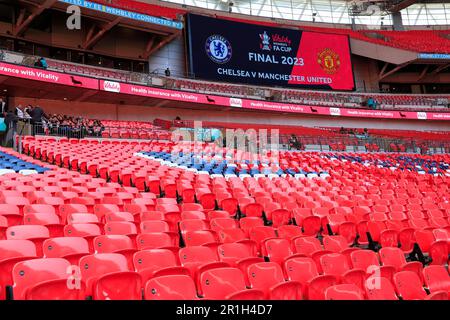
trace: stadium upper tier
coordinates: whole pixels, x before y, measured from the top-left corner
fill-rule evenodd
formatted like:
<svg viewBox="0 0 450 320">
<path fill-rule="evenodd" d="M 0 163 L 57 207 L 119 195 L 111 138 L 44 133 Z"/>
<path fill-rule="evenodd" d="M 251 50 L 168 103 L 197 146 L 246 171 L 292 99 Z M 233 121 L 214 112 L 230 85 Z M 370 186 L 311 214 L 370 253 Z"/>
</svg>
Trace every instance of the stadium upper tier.
<svg viewBox="0 0 450 320">
<path fill-rule="evenodd" d="M 378 44 L 417 52 L 430 53 L 450 53 L 450 30 L 421 30 L 399 31 L 369 30 L 362 30 L 354 31 L 348 28 L 330 28 L 322 26 L 308 26 L 295 23 L 295 21 L 286 20 L 282 22 L 283 26 L 287 25 L 301 29 L 342 34 L 346 34 L 355 39 L 366 41 Z M 95 0 L 95 2 L 107 5 L 111 5 L 118 8 L 135 11 L 146 14 L 165 17 L 171 19 L 178 19 L 183 15 L 191 11 L 185 9 L 168 7 L 144 3 L 142 2 L 129 0 L 125 1 L 117 1 Z M 241 15 L 221 16 L 221 18 L 250 23 L 261 24 L 269 26 L 281 26 L 281 23 L 259 20 L 268 16 L 263 13 L 261 18 L 250 17 L 243 19 Z M 167 1 L 202 7 L 202 2 L 188 1 Z M 294 12 L 295 8 L 287 8 L 280 4 L 280 8 L 285 10 L 286 14 L 280 17 L 282 21 L 287 16 L 289 20 L 289 11 Z M 220 5 L 215 5 L 212 0 L 207 9 L 221 10 Z M 427 14 L 432 15 L 426 5 L 425 10 L 421 10 L 421 15 Z M 333 14 L 332 6 L 337 4 L 327 2 L 326 4 L 330 7 L 330 14 Z M 433 24 L 432 21 L 438 21 L 434 18 L 430 18 L 427 25 Z M 336 22 L 350 25 L 350 21 L 345 22 Z M 278 7 L 275 0 L 271 6 Z M 320 10 L 318 7 L 316 15 L 320 16 Z M 234 5 L 238 7 L 243 4 L 239 2 Z M 331 22 L 331 19 L 326 19 L 322 22 Z M 238 11 L 233 11 L 233 13 L 246 13 Z M 347 7 L 344 12 L 340 13 L 347 13 Z M 304 20 L 302 19 L 292 19 L 295 20 Z"/>
<path fill-rule="evenodd" d="M 383 110 L 432 111 L 447 112 L 449 108 L 450 95 L 418 94 L 359 93 L 304 90 L 259 87 L 226 83 L 217 83 L 206 81 L 201 81 L 183 78 L 167 77 L 161 75 L 138 73 L 98 67 L 78 64 L 59 60 L 47 59 L 49 70 L 61 71 L 65 73 L 87 76 L 135 84 L 151 85 L 158 83 L 168 89 L 207 94 L 216 94 L 224 96 L 265 100 L 270 96 L 274 101 L 316 106 L 368 109 L 366 103 L 369 98 L 373 98 L 376 104 L 374 108 Z M 0 57 L 0 61 L 22 65 L 33 66 L 38 57 L 31 56 L 13 52 L 4 52 Z"/>
</svg>

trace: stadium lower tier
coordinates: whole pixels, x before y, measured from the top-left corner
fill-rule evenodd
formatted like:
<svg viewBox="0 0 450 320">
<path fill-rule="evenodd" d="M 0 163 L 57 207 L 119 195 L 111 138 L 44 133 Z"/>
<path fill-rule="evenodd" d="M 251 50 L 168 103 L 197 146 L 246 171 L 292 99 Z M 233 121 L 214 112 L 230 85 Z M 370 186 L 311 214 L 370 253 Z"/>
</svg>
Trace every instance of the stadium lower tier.
<svg viewBox="0 0 450 320">
<path fill-rule="evenodd" d="M 0 299 L 132 299 L 136 300 L 181 299 L 220 299 L 399 300 L 448 300 L 450 285 L 448 266 L 450 240 L 449 155 L 318 153 L 283 152 L 276 154 L 259 155 L 256 159 L 246 159 L 249 155 L 206 144 L 189 152 L 189 144 L 123 141 L 116 145 L 109 141 L 81 143 L 28 138 L 23 141 L 24 156 L 8 149 L 0 149 L 3 153 L 29 163 L 39 164 L 45 171 L 33 174 L 5 173 L 0 178 Z M 213 173 L 216 167 L 204 168 L 215 160 L 237 169 L 232 173 Z M 187 166 L 184 160 L 200 159 L 203 167 Z M 240 173 L 250 167 L 258 168 L 258 174 Z"/>
</svg>

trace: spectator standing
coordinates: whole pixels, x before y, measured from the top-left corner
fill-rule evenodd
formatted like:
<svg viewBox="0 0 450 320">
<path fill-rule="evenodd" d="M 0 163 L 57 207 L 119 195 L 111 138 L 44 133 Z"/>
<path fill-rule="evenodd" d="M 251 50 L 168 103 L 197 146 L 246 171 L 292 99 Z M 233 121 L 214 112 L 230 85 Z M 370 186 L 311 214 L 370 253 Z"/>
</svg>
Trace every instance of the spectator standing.
<svg viewBox="0 0 450 320">
<path fill-rule="evenodd" d="M 0 107 L 1 115 L 4 117 L 6 114 L 8 110 L 7 101 L 6 103 L 6 98 L 0 97 Z"/>
</svg>

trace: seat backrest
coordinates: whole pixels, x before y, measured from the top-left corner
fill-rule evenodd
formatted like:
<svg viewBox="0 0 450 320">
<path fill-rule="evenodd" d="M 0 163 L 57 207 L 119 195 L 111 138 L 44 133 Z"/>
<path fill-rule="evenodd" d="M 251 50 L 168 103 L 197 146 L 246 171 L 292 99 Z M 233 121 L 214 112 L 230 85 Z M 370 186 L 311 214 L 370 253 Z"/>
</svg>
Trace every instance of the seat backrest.
<svg viewBox="0 0 450 320">
<path fill-rule="evenodd" d="M 67 260 L 59 258 L 46 258 L 44 259 L 34 259 L 20 262 L 15 265 L 13 269 L 13 281 L 14 279 L 13 291 L 14 299 L 21 300 L 25 299 L 25 291 L 37 284 L 50 280 L 67 279 L 69 275 L 68 270 L 70 264 Z"/>
<path fill-rule="evenodd" d="M 285 273 L 289 280 L 296 281 L 300 282 L 301 284 L 305 284 L 315 277 L 319 275 L 316 264 L 312 258 L 306 257 L 297 257 L 295 258 L 289 259 L 284 263 L 284 267 Z"/>
<path fill-rule="evenodd" d="M 284 226 L 279 226 L 277 229 L 277 233 L 280 238 L 292 239 L 298 236 L 303 236 L 302 231 L 300 227 L 292 225 L 282 225 Z"/>
<path fill-rule="evenodd" d="M 121 212 L 117 211 L 119 212 L 109 212 L 105 213 L 104 218 L 106 222 L 121 221 L 130 222 L 134 222 L 134 218 L 132 214 L 128 212 Z"/>
<path fill-rule="evenodd" d="M 77 254 L 89 254 L 89 245 L 86 239 L 79 237 L 59 237 L 55 238 L 51 238 L 44 241 L 43 245 L 43 249 L 44 257 L 49 258 L 64 258 L 65 256 Z"/>
<path fill-rule="evenodd" d="M 169 234 L 165 233 L 157 232 L 153 232 L 155 233 L 142 233 L 137 236 L 136 239 L 137 246 L 138 250 L 149 249 L 154 249 L 164 247 L 173 246 L 174 244 L 172 239 Z"/>
<path fill-rule="evenodd" d="M 397 291 L 400 296 L 405 300 L 424 299 L 427 295 L 423 288 L 420 280 L 417 274 L 411 271 L 401 271 L 394 274 L 394 283 Z"/>
<path fill-rule="evenodd" d="M 347 259 L 343 254 L 335 253 L 329 253 L 331 254 L 326 254 L 320 257 L 320 262 L 323 272 L 328 275 L 333 275 L 337 277 L 341 276 L 350 269 Z"/>
<path fill-rule="evenodd" d="M 24 211 L 23 209 L 24 214 L 33 213 L 51 213 L 55 214 L 55 209 L 52 205 L 48 204 L 34 204 L 30 205 L 24 206 Z"/>
<path fill-rule="evenodd" d="M 404 265 L 406 264 L 406 260 L 404 255 L 401 249 L 392 247 L 388 247 L 384 248 L 381 248 L 379 252 L 379 256 L 383 266 L 391 266 L 395 268 L 395 269 L 399 269 Z"/>
<path fill-rule="evenodd" d="M 432 294 L 433 293 L 439 291 L 450 291 L 450 277 L 448 272 L 444 266 L 440 265 L 431 265 L 424 268 L 423 271 L 424 280 L 426 285 Z"/>
<path fill-rule="evenodd" d="M 274 262 L 263 262 L 250 265 L 247 270 L 248 274 L 248 278 L 252 288 L 262 290 L 268 294 L 270 288 L 275 285 L 284 281 L 283 273 L 281 268 L 279 264 Z"/>
<path fill-rule="evenodd" d="M 193 231 L 204 230 L 208 229 L 207 223 L 203 220 L 199 219 L 184 219 L 179 222 L 179 228 L 180 230 L 183 234 L 189 231 Z"/>
<path fill-rule="evenodd" d="M 36 249 L 35 245 L 32 241 L 28 240 L 0 240 L 0 262 L 10 259 L 14 258 L 27 257 L 31 258 L 36 256 Z"/>
<path fill-rule="evenodd" d="M 24 215 L 24 224 L 27 225 L 49 225 L 56 224 L 54 225 L 60 224 L 60 218 L 54 213 L 49 212 L 45 213 L 37 212 L 35 213 L 28 213 Z"/>
<path fill-rule="evenodd" d="M 365 284 L 365 288 L 366 294 L 369 300 L 398 300 L 395 290 L 390 280 L 384 277 L 373 276 L 366 279 Z"/>
<path fill-rule="evenodd" d="M 13 226 L 8 228 L 6 232 L 7 238 L 8 240 L 21 239 L 31 239 L 29 240 L 36 239 L 49 238 L 49 230 L 45 226 L 39 225 L 19 225 Z"/>
<path fill-rule="evenodd" d="M 434 233 L 430 230 L 416 230 L 415 233 L 415 238 L 420 248 L 423 252 L 429 252 L 430 247 L 431 245 L 435 240 Z"/>
<path fill-rule="evenodd" d="M 135 224 L 131 222 L 117 221 L 113 221 L 115 222 L 109 222 L 104 225 L 105 234 L 110 235 L 132 235 L 137 234 L 137 229 Z"/>
<path fill-rule="evenodd" d="M 292 251 L 290 248 L 290 244 L 289 240 L 281 238 L 278 238 L 274 239 L 270 239 L 264 242 L 264 243 L 269 260 L 275 262 L 279 263 L 283 262 L 284 259 L 289 256 L 292 255 Z"/>
<path fill-rule="evenodd" d="M 98 218 L 95 214 L 83 213 L 72 213 L 67 216 L 67 222 L 68 224 L 85 223 L 99 223 L 99 219 Z"/>
<path fill-rule="evenodd" d="M 304 254 L 309 256 L 314 252 L 323 250 L 322 246 L 318 238 L 312 237 L 302 237 L 300 238 L 296 238 L 293 242 L 294 247 L 297 253 L 299 253 Z"/>
<path fill-rule="evenodd" d="M 146 269 L 152 269 L 156 270 L 167 267 L 176 266 L 177 264 L 177 260 L 173 252 L 167 249 L 150 249 L 138 251 L 134 254 L 133 259 L 134 266 L 137 271 L 140 271 Z"/>
<path fill-rule="evenodd" d="M 82 278 L 85 282 L 87 284 L 101 276 L 109 273 L 129 271 L 128 266 L 127 259 L 123 255 L 115 253 L 100 253 L 98 254 L 88 255 L 81 258 L 79 262 L 79 266 L 81 271 Z"/>
<path fill-rule="evenodd" d="M 216 269 L 211 269 L 204 272 L 200 275 L 200 283 L 204 298 L 209 299 L 220 300 L 224 300 L 229 295 L 234 293 L 238 291 L 245 290 L 246 288 L 244 276 L 240 270 L 236 268 L 214 268 Z"/>
<path fill-rule="evenodd" d="M 134 245 L 132 240 L 128 236 L 124 235 L 102 235 L 94 238 L 94 248 L 97 253 L 113 253 L 122 250 L 134 249 Z"/>
<path fill-rule="evenodd" d="M 169 275 L 165 276 L 156 277 L 148 281 L 145 287 L 145 300 L 194 300 L 198 298 L 197 296 L 195 284 L 191 277 L 184 275 Z"/>
<path fill-rule="evenodd" d="M 194 246 L 190 247 L 186 247 L 179 250 L 179 257 L 181 265 L 184 266 L 192 264 L 201 264 L 213 262 L 218 261 L 217 254 L 211 249 L 207 247 L 203 246 Z"/>
<path fill-rule="evenodd" d="M 332 286 L 326 289 L 325 294 L 326 300 L 364 300 L 363 294 L 362 293 L 360 289 L 354 284 L 342 284 L 338 285 Z"/>
<path fill-rule="evenodd" d="M 95 224 L 87 223 L 77 223 L 73 224 L 67 225 L 64 228 L 64 234 L 67 238 L 67 236 L 72 237 L 90 237 L 97 236 L 101 235 L 101 231 L 99 226 Z"/>
<path fill-rule="evenodd" d="M 258 227 L 253 227 L 249 232 L 250 239 L 251 239 L 259 243 L 263 240 L 267 239 L 268 238 L 276 237 L 275 229 L 271 227 L 265 226 L 256 226 Z"/>
<path fill-rule="evenodd" d="M 168 222 L 163 221 L 142 221 L 140 225 L 140 229 L 142 233 L 161 232 L 166 232 L 170 231 Z M 198 221 L 202 221 L 200 220 L 195 220 Z"/>
<path fill-rule="evenodd" d="M 348 247 L 348 243 L 345 237 L 339 235 L 333 236 L 324 235 L 323 240 L 324 250 L 329 250 L 333 252 L 340 252 Z"/>
<path fill-rule="evenodd" d="M 355 250 L 350 253 L 350 258 L 354 269 L 361 269 L 367 272 L 368 268 L 371 266 L 379 266 L 379 262 L 376 253 L 370 250 Z"/>
<path fill-rule="evenodd" d="M 186 246 L 195 246 L 202 245 L 206 243 L 215 242 L 216 240 L 214 235 L 209 231 L 203 230 L 199 230 L 201 231 L 187 231 L 183 237 L 185 242 Z"/>
<path fill-rule="evenodd" d="M 243 259 L 248 258 L 253 256 L 253 254 L 250 247 L 244 244 L 240 243 L 226 243 L 219 245 L 217 249 L 220 261 L 228 262 L 230 261 L 235 262 L 241 259 Z"/>
<path fill-rule="evenodd" d="M 210 221 L 210 225 L 212 230 L 217 232 L 223 229 L 228 229 L 237 228 L 237 225 L 236 220 L 229 218 L 216 218 L 211 220 Z"/>
</svg>

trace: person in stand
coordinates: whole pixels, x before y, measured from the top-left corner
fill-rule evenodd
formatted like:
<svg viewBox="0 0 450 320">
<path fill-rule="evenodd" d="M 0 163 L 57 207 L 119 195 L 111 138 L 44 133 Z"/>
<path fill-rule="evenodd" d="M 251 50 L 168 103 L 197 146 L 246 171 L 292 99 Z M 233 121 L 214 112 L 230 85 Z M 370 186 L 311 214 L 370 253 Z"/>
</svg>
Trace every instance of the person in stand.
<svg viewBox="0 0 450 320">
<path fill-rule="evenodd" d="M 301 149 L 300 148 L 300 144 L 297 138 L 294 134 L 292 134 L 289 140 L 289 144 L 290 148 L 295 148 L 297 150 Z"/>
<path fill-rule="evenodd" d="M 171 73 L 170 69 L 169 68 L 168 66 L 165 71 L 165 75 L 166 77 L 170 77 Z"/>
<path fill-rule="evenodd" d="M 366 128 L 363 129 L 363 134 L 365 138 L 368 138 L 369 136 L 368 129 Z"/>
<path fill-rule="evenodd" d="M 45 58 L 43 57 L 39 58 L 35 63 L 34 66 L 37 67 L 41 68 L 46 69 L 48 68 L 48 64 Z"/>
<path fill-rule="evenodd" d="M 16 132 L 17 126 L 17 117 L 13 111 L 9 110 L 9 111 L 5 112 L 5 117 L 4 121 L 6 126 L 6 132 L 4 136 L 3 145 L 4 146 L 8 147 L 12 146 L 13 142 L 14 133 Z"/>
<path fill-rule="evenodd" d="M 42 132 L 42 128 L 39 128 L 42 122 L 42 118 L 43 118 L 45 114 L 41 107 L 39 106 L 34 106 L 36 107 L 32 107 L 31 112 L 30 110 L 29 114 L 31 117 L 31 123 L 33 126 L 33 135 L 37 134 Z"/>
<path fill-rule="evenodd" d="M 1 116 L 5 117 L 8 110 L 8 106 L 6 100 L 6 98 L 0 97 L 0 106 Z"/>
</svg>

